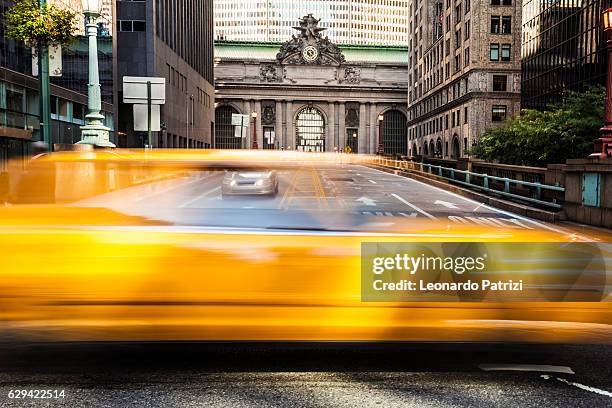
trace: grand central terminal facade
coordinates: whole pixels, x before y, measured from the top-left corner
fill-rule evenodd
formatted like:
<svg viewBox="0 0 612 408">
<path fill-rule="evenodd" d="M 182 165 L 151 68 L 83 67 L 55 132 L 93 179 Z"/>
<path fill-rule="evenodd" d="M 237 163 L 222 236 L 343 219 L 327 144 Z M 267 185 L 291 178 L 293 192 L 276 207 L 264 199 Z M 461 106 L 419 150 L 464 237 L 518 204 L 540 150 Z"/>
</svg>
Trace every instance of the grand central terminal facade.
<svg viewBox="0 0 612 408">
<path fill-rule="evenodd" d="M 324 31 L 311 14 L 301 19 L 295 35 L 283 44 L 220 41 L 215 43 L 215 127 L 214 148 L 223 149 L 258 148 L 327 152 L 340 151 L 372 153 L 382 150 L 388 154 L 408 154 L 406 97 L 407 93 L 407 49 L 403 47 L 371 46 L 338 46 L 322 35 Z M 236 125 L 237 115 L 242 115 L 242 125 Z"/>
</svg>

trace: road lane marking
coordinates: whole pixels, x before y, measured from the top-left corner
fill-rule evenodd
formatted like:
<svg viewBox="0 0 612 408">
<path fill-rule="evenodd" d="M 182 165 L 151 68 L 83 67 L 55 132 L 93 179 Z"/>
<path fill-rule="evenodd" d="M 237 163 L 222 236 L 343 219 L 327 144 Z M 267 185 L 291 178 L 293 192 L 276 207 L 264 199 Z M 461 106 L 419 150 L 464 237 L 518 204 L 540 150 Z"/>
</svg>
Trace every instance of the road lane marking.
<svg viewBox="0 0 612 408">
<path fill-rule="evenodd" d="M 414 213 L 414 212 L 409 215 L 407 215 L 407 214 L 403 212 L 399 212 L 400 215 L 404 217 L 415 218 L 417 217 L 417 213 Z"/>
<path fill-rule="evenodd" d="M 611 392 L 594 387 L 589 386 L 575 382 L 569 381 L 562 378 L 550 376 L 551 375 L 541 375 L 540 377 L 546 380 L 553 379 L 564 383 L 570 385 L 574 386 L 583 390 L 587 391 L 612 398 L 612 392 Z"/>
<path fill-rule="evenodd" d="M 437 218 L 423 210 L 394 193 L 390 194 L 398 200 L 412 208 L 423 215 L 433 220 L 437 220 Z"/>
<path fill-rule="evenodd" d="M 442 189 L 414 179 L 387 172 L 361 165 L 361 167 L 365 167 L 374 171 L 406 180 L 419 184 L 429 188 L 463 200 L 470 203 L 474 204 L 489 210 L 506 216 L 511 217 L 527 222 L 531 223 L 541 228 L 561 234 L 566 235 L 570 233 L 570 231 L 554 227 L 522 216 L 518 214 L 513 213 L 493 207 L 487 205 L 454 193 Z"/>
<path fill-rule="evenodd" d="M 360 202 L 364 205 L 369 206 L 376 206 L 376 201 L 367 197 L 361 197 L 359 198 L 354 201 L 359 202 Z"/>
<path fill-rule="evenodd" d="M 473 212 L 475 212 L 484 205 L 484 203 L 480 203 L 476 208 L 474 208 Z"/>
<path fill-rule="evenodd" d="M 440 200 L 436 200 L 434 203 L 434 205 L 441 205 L 447 208 L 452 209 L 458 209 L 459 207 L 453 203 L 448 202 Z"/>
<path fill-rule="evenodd" d="M 201 194 L 190 200 L 189 200 L 178 206 L 179 208 L 183 208 L 187 207 L 197 201 L 216 191 L 221 189 L 221 186 L 218 186 L 214 188 Z"/>
<path fill-rule="evenodd" d="M 373 184 L 377 184 L 377 182 L 374 182 L 376 181 L 370 179 L 369 181 L 368 179 L 369 182 Z"/>
<path fill-rule="evenodd" d="M 484 371 L 516 371 L 539 372 L 551 372 L 567 374 L 575 374 L 573 370 L 570 367 L 564 366 L 546 365 L 528 364 L 479 364 L 479 368 Z"/>
</svg>

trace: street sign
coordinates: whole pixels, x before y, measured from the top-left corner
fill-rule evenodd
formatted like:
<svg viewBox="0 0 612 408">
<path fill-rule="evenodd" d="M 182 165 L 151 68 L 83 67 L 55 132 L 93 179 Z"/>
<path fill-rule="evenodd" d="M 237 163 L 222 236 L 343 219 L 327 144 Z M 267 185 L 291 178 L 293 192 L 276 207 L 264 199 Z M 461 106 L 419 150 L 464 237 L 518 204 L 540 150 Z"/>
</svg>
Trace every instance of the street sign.
<svg viewBox="0 0 612 408">
<path fill-rule="evenodd" d="M 249 115 L 239 114 L 232 114 L 232 125 L 239 126 L 248 126 L 249 124 Z"/>
<path fill-rule="evenodd" d="M 136 104 L 133 106 L 134 128 L 135 131 L 148 131 L 148 104 Z M 160 105 L 151 105 L 151 131 L 161 131 L 160 110 Z"/>
<path fill-rule="evenodd" d="M 48 47 L 49 63 L 49 77 L 61 77 L 63 72 L 62 61 L 62 52 L 61 45 L 51 45 Z M 32 76 L 38 76 L 38 52 L 37 48 L 32 48 Z"/>
<path fill-rule="evenodd" d="M 148 104 L 148 93 L 147 88 L 149 82 L 150 84 L 150 103 L 153 105 L 165 104 L 165 78 L 151 77 L 135 77 L 123 76 L 123 102 L 133 104 Z"/>
</svg>

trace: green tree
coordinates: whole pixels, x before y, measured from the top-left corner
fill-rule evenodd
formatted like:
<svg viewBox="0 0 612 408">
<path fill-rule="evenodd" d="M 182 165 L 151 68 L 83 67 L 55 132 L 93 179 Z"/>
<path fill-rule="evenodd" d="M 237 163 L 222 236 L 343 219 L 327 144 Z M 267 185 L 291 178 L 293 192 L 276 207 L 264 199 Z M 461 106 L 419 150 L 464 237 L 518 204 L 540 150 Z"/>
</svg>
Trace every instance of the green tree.
<svg viewBox="0 0 612 408">
<path fill-rule="evenodd" d="M 510 164 L 533 166 L 542 166 L 555 163 L 565 163 L 566 159 L 587 157 L 593 150 L 593 141 L 599 137 L 599 130 L 603 124 L 605 89 L 601 87 L 594 87 L 581 92 L 567 92 L 559 103 L 544 111 L 526 109 L 522 111 L 520 116 L 508 120 L 505 126 L 488 129 L 479 139 L 470 153 L 484 160 Z"/>
<path fill-rule="evenodd" d="M 5 13 L 6 35 L 10 38 L 24 42 L 27 46 L 35 47 L 39 45 L 66 45 L 71 43 L 74 38 L 76 13 L 70 10 L 47 4 L 40 6 L 38 0 L 19 0 Z"/>
</svg>

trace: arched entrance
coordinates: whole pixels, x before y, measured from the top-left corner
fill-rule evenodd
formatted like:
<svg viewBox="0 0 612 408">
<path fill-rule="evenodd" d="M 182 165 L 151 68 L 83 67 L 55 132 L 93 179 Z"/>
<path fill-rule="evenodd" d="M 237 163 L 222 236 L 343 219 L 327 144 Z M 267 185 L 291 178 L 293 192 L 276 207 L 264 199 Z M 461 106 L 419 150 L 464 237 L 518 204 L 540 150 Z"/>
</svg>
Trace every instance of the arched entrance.
<svg viewBox="0 0 612 408">
<path fill-rule="evenodd" d="M 460 145 L 459 140 L 457 135 L 456 134 L 453 138 L 452 143 L 452 149 L 451 158 L 454 159 L 458 159 L 460 156 Z"/>
<path fill-rule="evenodd" d="M 236 137 L 235 133 L 235 129 L 232 123 L 232 114 L 236 114 L 240 113 L 236 109 L 229 105 L 223 105 L 215 109 L 215 149 L 239 149 L 243 148 L 243 139 L 240 137 Z"/>
<path fill-rule="evenodd" d="M 298 113 L 296 123 L 296 150 L 304 151 L 325 152 L 325 121 L 321 112 L 317 109 L 313 107 L 308 107 L 303 109 Z"/>
<path fill-rule="evenodd" d="M 408 146 L 407 139 L 407 123 L 406 116 L 401 111 L 394 109 L 386 111 L 383 115 L 383 119 L 380 130 L 381 134 L 381 140 L 383 144 L 385 154 L 397 154 L 406 155 Z"/>
<path fill-rule="evenodd" d="M 424 156 L 428 156 L 429 155 L 429 151 L 427 142 L 425 142 L 423 146 L 423 154 Z"/>
<path fill-rule="evenodd" d="M 442 146 L 442 142 L 440 138 L 438 138 L 436 142 L 436 157 L 442 158 L 443 156 Z"/>
<path fill-rule="evenodd" d="M 413 143 L 412 150 L 412 157 L 417 156 L 418 152 L 416 143 Z"/>
<path fill-rule="evenodd" d="M 432 139 L 429 143 L 429 151 L 431 156 L 434 157 L 436 156 L 435 148 L 433 140 Z"/>
</svg>

